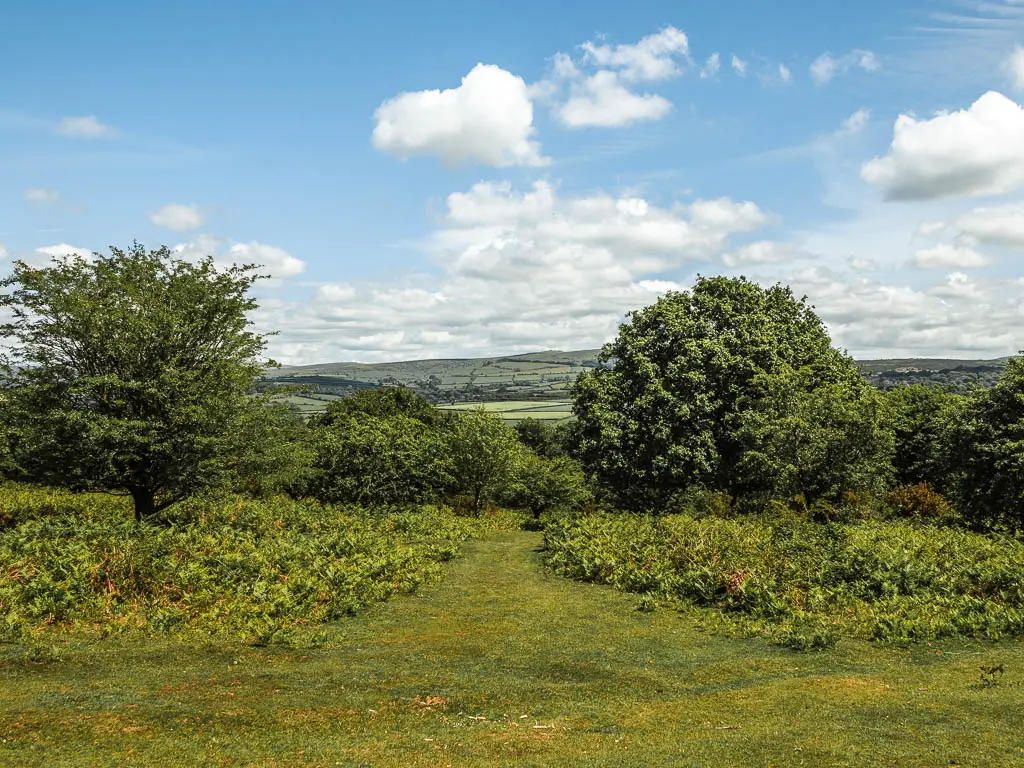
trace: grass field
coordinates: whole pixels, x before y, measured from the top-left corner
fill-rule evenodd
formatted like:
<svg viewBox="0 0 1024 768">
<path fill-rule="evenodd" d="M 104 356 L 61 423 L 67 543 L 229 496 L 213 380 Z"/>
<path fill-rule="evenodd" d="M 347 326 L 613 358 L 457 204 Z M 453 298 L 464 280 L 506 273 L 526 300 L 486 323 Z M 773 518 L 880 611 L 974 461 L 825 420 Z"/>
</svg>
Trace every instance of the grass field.
<svg viewBox="0 0 1024 768">
<path fill-rule="evenodd" d="M 691 617 L 671 611 L 637 612 L 635 596 L 556 578 L 540 566 L 540 534 L 513 532 L 475 542 L 451 565 L 446 580 L 414 597 L 402 597 L 335 625 L 336 647 L 301 651 L 151 640 L 67 641 L 64 661 L 46 664 L 0 662 L 0 766 L 465 766 L 504 765 L 545 766 L 1020 766 L 1024 760 L 1024 644 L 949 643 L 901 648 L 846 640 L 824 654 L 798 654 L 754 640 L 726 639 L 698 632 Z M 1006 674 L 994 687 L 980 685 L 981 664 L 1002 664 Z"/>
<path fill-rule="evenodd" d="M 572 415 L 571 402 L 563 400 L 538 401 L 511 401 L 476 403 L 459 403 L 448 406 L 440 406 L 442 410 L 464 410 L 482 407 L 487 410 L 501 415 L 504 420 L 511 422 L 517 422 L 529 418 L 553 422 L 569 419 Z"/>
</svg>

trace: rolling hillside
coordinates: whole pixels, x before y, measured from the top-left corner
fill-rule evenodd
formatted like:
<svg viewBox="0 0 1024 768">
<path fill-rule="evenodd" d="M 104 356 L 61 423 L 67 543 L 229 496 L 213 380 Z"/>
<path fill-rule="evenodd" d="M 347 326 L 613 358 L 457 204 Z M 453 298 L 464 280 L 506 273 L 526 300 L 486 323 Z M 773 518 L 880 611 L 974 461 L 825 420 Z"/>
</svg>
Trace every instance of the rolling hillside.
<svg viewBox="0 0 1024 768">
<path fill-rule="evenodd" d="M 310 413 L 322 410 L 329 401 L 361 389 L 391 385 L 410 386 L 435 403 L 447 407 L 476 403 L 493 403 L 492 408 L 513 421 L 530 415 L 548 419 L 568 418 L 568 388 L 581 371 L 595 366 L 599 349 L 574 351 L 543 351 L 510 356 L 460 359 L 432 359 L 373 364 L 346 362 L 284 367 L 269 372 L 261 384 L 262 390 L 284 385 L 302 388 L 284 398 L 301 412 Z M 991 360 L 907 358 L 858 361 L 858 365 L 873 385 L 884 388 L 914 383 L 923 383 L 963 390 L 978 386 L 991 386 L 1004 368 L 1007 358 Z"/>
</svg>

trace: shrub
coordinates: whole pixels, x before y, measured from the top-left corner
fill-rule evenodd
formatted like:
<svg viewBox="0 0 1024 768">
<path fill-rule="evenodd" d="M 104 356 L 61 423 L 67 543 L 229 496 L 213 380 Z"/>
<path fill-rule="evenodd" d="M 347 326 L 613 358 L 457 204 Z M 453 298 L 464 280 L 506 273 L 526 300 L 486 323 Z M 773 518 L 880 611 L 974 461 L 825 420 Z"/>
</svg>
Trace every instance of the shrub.
<svg viewBox="0 0 1024 768">
<path fill-rule="evenodd" d="M 92 495 L 76 496 L 22 488 L 0 488 L 0 509 L 18 509 L 19 522 L 0 531 L 0 624 L 12 638 L 43 627 L 105 631 L 237 633 L 263 643 L 294 638 L 294 630 L 337 619 L 394 594 L 411 592 L 438 575 L 442 564 L 457 555 L 461 543 L 490 523 L 457 517 L 444 507 L 427 507 L 391 514 L 277 498 L 267 502 L 232 496 L 190 499 L 177 507 L 171 524 L 136 523 L 124 517 L 127 501 Z"/>
<path fill-rule="evenodd" d="M 980 534 L 954 527 L 915 526 L 900 521 L 820 524 L 803 519 L 783 504 L 779 515 L 766 514 L 740 519 L 671 515 L 659 518 L 596 514 L 554 520 L 545 530 L 546 560 L 557 573 L 571 578 L 609 584 L 618 588 L 717 611 L 732 630 L 766 636 L 787 646 L 823 647 L 842 634 L 888 641 L 903 642 L 953 635 L 987 638 L 1024 634 L 1024 544 L 1007 536 Z"/>
<path fill-rule="evenodd" d="M 888 498 L 888 502 L 893 512 L 896 516 L 924 522 L 944 523 L 953 521 L 956 516 L 951 504 L 944 496 L 933 490 L 928 483 L 917 483 L 910 485 L 904 485 L 891 492 Z"/>
</svg>

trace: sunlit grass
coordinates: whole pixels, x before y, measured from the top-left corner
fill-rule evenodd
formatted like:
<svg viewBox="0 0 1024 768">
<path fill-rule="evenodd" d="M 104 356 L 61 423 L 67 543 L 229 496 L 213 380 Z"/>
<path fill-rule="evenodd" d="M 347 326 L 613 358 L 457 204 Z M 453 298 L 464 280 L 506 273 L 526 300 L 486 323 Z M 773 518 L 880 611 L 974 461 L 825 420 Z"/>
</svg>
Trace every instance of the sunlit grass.
<svg viewBox="0 0 1024 768">
<path fill-rule="evenodd" d="M 0 664 L 0 765 L 470 766 L 474 765 L 673 766 L 864 766 L 1016 766 L 1024 762 L 1024 647 L 1020 644 L 943 643 L 900 648 L 847 640 L 825 653 L 799 654 L 752 640 L 729 639 L 698 631 L 692 617 L 662 608 L 649 613 L 635 611 L 637 596 L 557 578 L 540 567 L 538 534 L 514 533 L 466 545 L 466 555 L 450 565 L 445 580 L 417 596 L 401 597 L 332 626 L 335 647 L 300 651 L 178 641 L 113 639 L 84 643 L 69 636 L 64 645 L 65 661 L 45 665 L 10 660 Z M 1006 671 L 998 686 L 982 687 L 978 668 L 981 664 L 1002 664 Z"/>
</svg>

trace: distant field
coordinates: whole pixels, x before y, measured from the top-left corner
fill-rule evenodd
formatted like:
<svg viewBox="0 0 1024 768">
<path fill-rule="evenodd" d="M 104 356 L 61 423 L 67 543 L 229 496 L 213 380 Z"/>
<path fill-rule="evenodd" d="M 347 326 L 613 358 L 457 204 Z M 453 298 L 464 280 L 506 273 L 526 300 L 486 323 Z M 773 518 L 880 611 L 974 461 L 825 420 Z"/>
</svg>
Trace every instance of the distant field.
<svg viewBox="0 0 1024 768">
<path fill-rule="evenodd" d="M 259 388 L 264 389 L 279 385 L 296 385 L 309 391 L 280 397 L 305 415 L 322 411 L 330 400 L 363 389 L 384 386 L 407 386 L 437 405 L 458 410 L 477 404 L 499 412 L 509 421 L 517 421 L 527 416 L 554 421 L 569 417 L 568 390 L 581 372 L 596 367 L 599 349 L 571 351 L 546 351 L 499 357 L 460 359 L 433 359 L 371 364 L 345 362 L 285 367 L 268 372 Z M 991 386 L 998 379 L 1007 358 L 991 360 L 906 358 L 857 361 L 857 365 L 874 386 L 884 389 L 905 384 L 924 383 L 961 390 Z"/>
<path fill-rule="evenodd" d="M 529 418 L 554 422 L 571 418 L 571 403 L 565 399 L 558 401 L 518 401 L 461 403 L 440 406 L 442 410 L 465 410 L 482 407 L 489 411 L 499 414 L 507 421 L 516 422 Z"/>
</svg>

